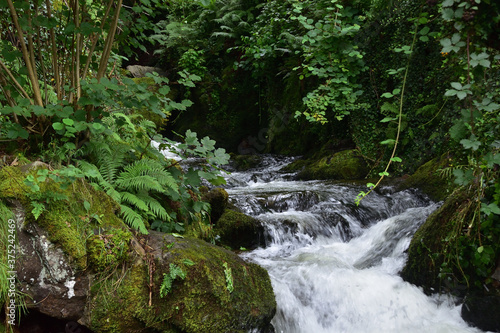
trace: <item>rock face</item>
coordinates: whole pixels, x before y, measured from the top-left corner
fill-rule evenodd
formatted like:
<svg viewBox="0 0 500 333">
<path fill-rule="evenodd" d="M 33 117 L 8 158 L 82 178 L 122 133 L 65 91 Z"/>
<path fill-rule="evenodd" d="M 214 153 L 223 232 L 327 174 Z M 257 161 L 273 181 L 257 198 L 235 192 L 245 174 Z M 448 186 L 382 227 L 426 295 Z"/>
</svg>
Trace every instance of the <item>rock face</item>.
<svg viewBox="0 0 500 333">
<path fill-rule="evenodd" d="M 400 183 L 397 190 L 402 190 L 410 188 L 418 188 L 428 195 L 432 200 L 439 201 L 444 200 L 449 196 L 450 196 L 456 186 L 450 183 L 447 178 L 438 174 L 437 170 L 443 169 L 449 166 L 450 157 L 446 154 L 442 156 L 431 160 L 419 167 L 416 172 L 409 177 L 405 181 Z"/>
<path fill-rule="evenodd" d="M 17 209 L 16 220 L 18 228 L 19 251 L 17 262 L 17 275 L 20 285 L 20 291 L 30 295 L 29 307 L 55 318 L 76 321 L 81 317 L 85 307 L 89 290 L 89 278 L 84 272 L 75 270 L 68 257 L 60 248 L 50 241 L 46 231 L 33 222 L 23 228 L 24 216 L 22 209 Z"/>
</svg>

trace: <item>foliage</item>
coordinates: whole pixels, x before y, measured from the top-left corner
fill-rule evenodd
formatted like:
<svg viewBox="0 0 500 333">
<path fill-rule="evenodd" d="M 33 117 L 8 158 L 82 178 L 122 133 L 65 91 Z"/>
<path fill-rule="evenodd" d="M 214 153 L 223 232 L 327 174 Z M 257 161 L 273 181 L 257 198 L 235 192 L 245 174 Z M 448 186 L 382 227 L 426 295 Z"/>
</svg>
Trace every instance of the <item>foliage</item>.
<svg viewBox="0 0 500 333">
<path fill-rule="evenodd" d="M 223 264 L 225 277 L 226 281 L 226 287 L 230 294 L 231 293 L 235 290 L 234 289 L 233 278 L 231 268 L 229 268 L 227 262 L 224 262 Z"/>
<path fill-rule="evenodd" d="M 171 291 L 173 282 L 178 278 L 182 279 L 183 281 L 186 277 L 186 272 L 184 271 L 178 266 L 176 264 L 170 263 L 169 268 L 169 273 L 163 273 L 164 278 L 160 287 L 160 297 L 162 298 L 166 297 L 169 292 Z"/>
<path fill-rule="evenodd" d="M 476 189 L 470 199 L 470 214 L 465 221 L 455 221 L 460 226 L 448 238 L 456 240 L 456 246 L 448 253 L 440 275 L 468 285 L 471 279 L 479 288 L 482 283 L 490 283 L 490 276 L 496 265 L 499 251 L 500 227 L 500 210 L 499 206 L 500 190 L 498 183 L 498 166 L 500 162 L 500 142 L 497 137 L 500 130 L 500 105 L 498 80 L 500 76 L 500 55 L 498 51 L 487 47 L 484 42 L 490 31 L 487 24 L 474 20 L 475 16 L 486 10 L 499 13 L 498 5 L 477 2 L 473 3 L 448 0 L 442 3 L 442 20 L 450 24 L 443 28 L 441 41 L 442 53 L 450 54 L 444 63 L 454 70 L 454 78 L 444 95 L 454 99 L 456 105 L 460 110 L 460 115 L 450 129 L 450 137 L 461 146 L 461 153 L 457 158 L 457 165 L 450 167 L 453 174 L 455 184 Z"/>
<path fill-rule="evenodd" d="M 19 321 L 22 314 L 26 312 L 26 304 L 22 295 L 17 289 L 13 292 L 10 286 L 12 281 L 11 278 L 16 276 L 11 274 L 11 272 L 16 270 L 15 266 L 16 250 L 18 245 L 16 235 L 17 229 L 15 224 L 9 223 L 9 221 L 13 221 L 14 215 L 1 201 L 0 204 L 0 245 L 0 298 L 0 303 L 2 310 L 6 315 L 6 327 L 10 329 L 5 332 L 13 332 L 13 329 L 17 323 L 15 321 L 13 326 L 8 324 L 9 320 L 7 306 L 12 305 L 8 303 L 8 299 L 15 300 L 15 310 L 16 317 Z M 10 250 L 14 248 L 14 252 Z"/>
</svg>

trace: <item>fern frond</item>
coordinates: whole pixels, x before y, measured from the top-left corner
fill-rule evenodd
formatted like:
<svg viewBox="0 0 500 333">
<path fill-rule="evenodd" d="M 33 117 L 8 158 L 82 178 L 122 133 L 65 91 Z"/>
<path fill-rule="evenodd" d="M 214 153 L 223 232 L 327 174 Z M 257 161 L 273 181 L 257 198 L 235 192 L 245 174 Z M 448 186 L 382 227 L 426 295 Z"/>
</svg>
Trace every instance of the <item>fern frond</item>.
<svg viewBox="0 0 500 333">
<path fill-rule="evenodd" d="M 138 208 L 144 211 L 148 211 L 149 209 L 147 204 L 140 198 L 134 194 L 129 192 L 120 192 L 121 199 L 122 203 L 127 203 L 130 205 L 136 206 Z"/>
<path fill-rule="evenodd" d="M 144 234 L 148 234 L 148 232 L 145 226 L 144 220 L 143 219 L 139 214 L 129 207 L 125 205 L 121 205 L 121 213 L 124 220 L 131 228 L 138 230 L 142 233 Z"/>
<path fill-rule="evenodd" d="M 151 196 L 146 193 L 139 193 L 138 195 L 137 193 L 137 198 L 142 200 L 147 206 L 149 210 L 153 215 L 154 218 L 160 219 L 164 221 L 166 221 L 170 220 L 170 217 L 168 213 L 164 207 L 155 198 Z"/>
</svg>

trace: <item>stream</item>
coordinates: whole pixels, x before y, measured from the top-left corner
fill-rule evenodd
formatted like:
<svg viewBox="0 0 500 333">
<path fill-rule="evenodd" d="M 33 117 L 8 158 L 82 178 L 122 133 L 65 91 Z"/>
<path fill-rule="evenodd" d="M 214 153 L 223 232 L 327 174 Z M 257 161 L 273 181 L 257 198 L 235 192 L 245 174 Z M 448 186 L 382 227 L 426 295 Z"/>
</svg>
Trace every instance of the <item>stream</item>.
<svg viewBox="0 0 500 333">
<path fill-rule="evenodd" d="M 260 166 L 244 172 L 233 172 L 227 178 L 226 188 L 232 203 L 245 213 L 259 219 L 265 226 L 265 247 L 242 253 L 243 258 L 257 263 L 268 270 L 276 296 L 278 306 L 276 315 L 272 321 L 277 333 L 306 333 L 419 332 L 432 333 L 483 332 L 467 325 L 460 317 L 461 306 L 450 296 L 442 295 L 426 296 L 421 289 L 402 280 L 397 274 L 405 265 L 406 256 L 405 252 L 415 231 L 440 204 L 433 202 L 419 192 L 412 190 L 396 192 L 390 187 L 385 187 L 367 196 L 358 207 L 353 203 L 356 195 L 367 187 L 355 183 L 327 181 L 296 181 L 293 174 L 280 172 L 281 168 L 290 162 L 291 158 L 264 156 Z"/>
</svg>

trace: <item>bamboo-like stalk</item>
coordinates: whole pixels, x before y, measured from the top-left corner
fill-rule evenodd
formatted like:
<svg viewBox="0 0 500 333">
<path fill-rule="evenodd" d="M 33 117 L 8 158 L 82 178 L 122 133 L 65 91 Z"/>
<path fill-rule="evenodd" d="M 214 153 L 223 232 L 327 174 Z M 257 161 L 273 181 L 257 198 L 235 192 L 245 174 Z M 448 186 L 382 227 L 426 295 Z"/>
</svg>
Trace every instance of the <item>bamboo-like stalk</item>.
<svg viewBox="0 0 500 333">
<path fill-rule="evenodd" d="M 51 44 L 51 54 L 53 70 L 55 85 L 56 94 L 58 99 L 62 99 L 63 93 L 62 95 L 62 90 L 60 76 L 59 66 L 57 61 L 58 57 L 57 48 L 56 44 L 54 28 L 53 27 L 49 29 Z M 46 0 L 47 14 L 49 21 L 52 17 L 50 0 Z"/>
<path fill-rule="evenodd" d="M 38 105 L 43 106 L 43 101 L 41 95 L 35 68 L 32 66 L 32 62 L 24 40 L 24 36 L 23 32 L 19 23 L 17 12 L 13 4 L 12 0 L 7 0 L 15 28 L 16 28 L 24 60 L 26 64 L 28 71 L 28 75 L 32 85 L 34 96 L 34 103 Z"/>
<path fill-rule="evenodd" d="M 79 1 L 75 0 L 74 3 L 75 8 L 74 11 L 74 21 L 77 33 L 76 32 L 75 49 L 75 66 L 73 67 L 73 71 L 76 93 L 75 106 L 75 110 L 77 106 L 76 104 L 81 96 L 80 73 L 80 67 L 81 45 L 81 33 L 79 32 L 80 24 Z"/>
<path fill-rule="evenodd" d="M 88 72 L 88 71 L 91 61 L 93 53 L 97 44 L 98 38 L 99 40 L 98 36 L 94 35 L 94 36 L 91 47 L 89 51 L 86 63 L 83 71 L 81 74 L 82 79 L 84 79 Z M 105 15 L 103 16 L 100 28 L 102 31 L 106 22 L 110 12 L 113 2 L 113 0 L 110 0 L 107 6 Z"/>
<path fill-rule="evenodd" d="M 117 7 L 111 23 L 107 38 L 106 39 L 98 70 L 97 79 L 99 80 L 103 77 L 106 70 L 108 61 L 110 56 L 116 30 L 118 24 L 119 16 L 122 4 L 122 0 L 118 0 Z"/>
</svg>

